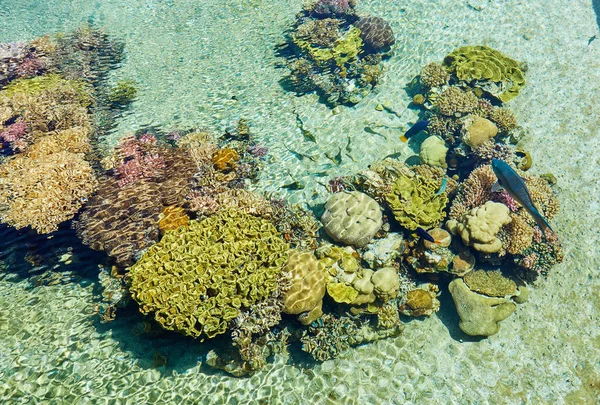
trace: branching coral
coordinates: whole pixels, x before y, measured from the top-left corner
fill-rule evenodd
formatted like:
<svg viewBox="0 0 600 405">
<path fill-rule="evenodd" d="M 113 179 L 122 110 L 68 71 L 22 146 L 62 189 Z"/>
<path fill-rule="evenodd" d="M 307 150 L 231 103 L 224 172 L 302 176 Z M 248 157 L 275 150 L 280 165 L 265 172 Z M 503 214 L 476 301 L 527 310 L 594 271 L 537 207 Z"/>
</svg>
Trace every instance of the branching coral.
<svg viewBox="0 0 600 405">
<path fill-rule="evenodd" d="M 435 103 L 442 115 L 449 117 L 461 117 L 473 112 L 478 106 L 478 98 L 470 91 L 461 90 L 460 88 L 452 86 L 454 87 L 449 87 L 439 94 Z"/>
<path fill-rule="evenodd" d="M 491 190 L 492 186 L 497 179 L 490 165 L 484 165 L 473 170 L 464 182 L 460 184 L 457 195 L 452 202 L 449 215 L 450 219 L 458 220 L 469 211 L 473 208 L 480 206 L 491 199 L 493 194 Z"/>
<path fill-rule="evenodd" d="M 141 313 L 154 313 L 155 319 L 165 328 L 195 337 L 210 338 L 226 332 L 229 322 L 238 316 L 241 310 L 266 299 L 277 289 L 278 277 L 287 259 L 288 246 L 281 238 L 273 225 L 267 221 L 231 210 L 222 212 L 201 221 L 191 221 L 189 226 L 165 234 L 159 243 L 152 246 L 130 270 L 132 296 L 140 305 Z"/>
<path fill-rule="evenodd" d="M 428 88 L 440 87 L 448 83 L 450 76 L 448 72 L 441 64 L 435 63 L 429 63 L 422 69 L 419 77 L 422 85 Z"/>
</svg>

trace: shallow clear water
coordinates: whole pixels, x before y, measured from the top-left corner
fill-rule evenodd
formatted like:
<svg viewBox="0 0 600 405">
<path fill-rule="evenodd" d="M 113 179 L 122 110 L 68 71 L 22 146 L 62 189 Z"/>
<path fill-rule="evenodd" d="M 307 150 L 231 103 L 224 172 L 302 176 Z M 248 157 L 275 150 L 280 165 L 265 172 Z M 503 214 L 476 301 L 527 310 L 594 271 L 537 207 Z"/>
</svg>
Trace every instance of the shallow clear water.
<svg viewBox="0 0 600 405">
<path fill-rule="evenodd" d="M 219 133 L 241 116 L 249 120 L 260 141 L 270 148 L 270 160 L 263 166 L 256 188 L 312 205 L 322 202 L 327 191 L 316 180 L 352 173 L 393 152 L 407 157 L 415 152 L 399 141 L 400 130 L 387 129 L 376 135 L 363 129 L 375 123 L 400 128 L 417 118 L 404 87 L 428 61 L 438 61 L 459 45 L 487 44 L 529 65 L 527 86 L 510 105 L 528 134 L 523 145 L 533 152 L 535 174 L 554 172 L 562 208 L 553 225 L 562 236 L 566 257 L 532 292 L 530 300 L 502 324 L 500 333 L 483 340 L 463 339 L 453 308 L 430 318 L 409 320 L 402 336 L 351 349 L 336 359 L 318 365 L 294 364 L 281 354 L 253 377 L 237 379 L 208 368 L 202 361 L 209 347 L 173 334 L 153 338 L 135 333 L 141 317 L 135 310 L 120 312 L 116 321 L 103 326 L 93 312 L 98 300 L 97 265 L 102 259 L 76 242 L 73 231 L 62 230 L 52 240 L 1 227 L 0 328 L 0 403 L 16 403 L 276 403 L 589 404 L 600 403 L 600 277 L 598 180 L 600 173 L 600 115 L 600 40 L 589 40 L 598 35 L 600 6 L 588 0 L 504 1 L 467 0 L 413 1 L 361 1 L 357 9 L 386 18 L 396 33 L 396 48 L 383 79 L 374 92 L 355 107 L 342 107 L 335 115 L 311 95 L 298 97 L 282 88 L 274 48 L 292 22 L 301 2 L 287 0 L 203 1 L 113 0 L 29 1 L 3 0 L 0 4 L 0 42 L 25 40 L 49 33 L 66 32 L 89 21 L 126 41 L 126 58 L 121 68 L 112 72 L 111 80 L 134 78 L 140 85 L 139 96 L 109 136 L 113 143 L 126 132 L 153 125 L 165 130 L 200 127 Z M 326 156 L 346 146 L 349 138 L 353 143 L 352 157 L 334 166 Z M 318 142 L 306 142 L 297 123 L 299 116 Z M 281 189 L 292 177 L 308 184 L 299 191 Z M 319 155 L 316 161 L 298 158 L 286 150 L 285 144 L 303 153 Z M 72 246 L 74 261 L 68 266 L 58 260 Z M 153 359 L 157 352 L 167 357 L 167 366 L 154 367 Z M 30 264 L 32 253 L 43 257 L 42 267 Z M 391 107 L 397 114 L 376 110 L 378 103 Z M 442 297 L 442 306 L 451 302 L 450 297 Z"/>
</svg>

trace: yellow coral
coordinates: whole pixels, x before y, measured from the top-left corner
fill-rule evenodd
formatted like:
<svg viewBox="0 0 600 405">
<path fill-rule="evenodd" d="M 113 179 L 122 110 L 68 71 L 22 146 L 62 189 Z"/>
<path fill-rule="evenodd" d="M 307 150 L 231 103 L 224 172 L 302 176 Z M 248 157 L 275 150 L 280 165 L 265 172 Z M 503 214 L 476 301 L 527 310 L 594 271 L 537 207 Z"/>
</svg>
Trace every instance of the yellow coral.
<svg viewBox="0 0 600 405">
<path fill-rule="evenodd" d="M 285 294 L 283 298 L 284 304 L 282 311 L 289 314 L 301 314 L 300 319 L 303 324 L 307 325 L 319 318 L 322 314 L 322 300 L 324 296 L 327 278 L 327 274 L 324 268 L 317 260 L 312 252 L 304 252 L 297 250 L 292 250 L 289 254 L 289 258 L 283 271 L 289 272 L 292 282 L 291 286 Z"/>
<path fill-rule="evenodd" d="M 85 161 L 83 155 L 63 151 L 61 152 L 38 156 L 34 158 L 26 155 L 17 155 L 5 161 L 0 167 L 0 210 L 2 221 L 17 228 L 30 226 L 39 233 L 47 233 L 57 230 L 59 224 L 71 218 L 81 207 L 86 200 L 95 190 L 97 183 L 93 170 L 89 163 Z"/>
<path fill-rule="evenodd" d="M 274 226 L 268 221 L 230 210 L 221 212 L 201 221 L 191 221 L 189 226 L 166 233 L 158 243 L 150 247 L 138 262 L 130 268 L 131 292 L 133 297 L 140 305 L 140 311 L 146 314 L 153 313 L 156 320 L 165 328 L 195 337 L 211 338 L 226 331 L 229 322 L 239 315 L 241 310 L 266 299 L 278 289 L 278 278 L 287 259 L 289 246 L 282 240 Z"/>
<path fill-rule="evenodd" d="M 239 159 L 239 154 L 233 149 L 229 148 L 220 149 L 214 153 L 212 160 L 214 165 L 218 170 L 232 169 L 235 165 L 235 161 L 236 163 Z"/>
</svg>

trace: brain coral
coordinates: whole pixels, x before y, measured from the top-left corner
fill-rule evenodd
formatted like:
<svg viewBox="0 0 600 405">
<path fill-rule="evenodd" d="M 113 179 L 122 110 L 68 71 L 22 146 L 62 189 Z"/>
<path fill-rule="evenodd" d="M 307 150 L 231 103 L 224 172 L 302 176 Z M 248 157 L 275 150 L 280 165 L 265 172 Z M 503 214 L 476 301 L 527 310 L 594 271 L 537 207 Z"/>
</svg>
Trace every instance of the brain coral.
<svg viewBox="0 0 600 405">
<path fill-rule="evenodd" d="M 357 191 L 344 191 L 333 195 L 328 200 L 321 220 L 327 233 L 335 240 L 346 244 L 361 247 L 367 245 L 372 238 L 382 225 L 382 217 L 381 210 L 377 202 L 365 194 Z"/>
<path fill-rule="evenodd" d="M 361 30 L 360 36 L 367 49 L 377 52 L 391 46 L 395 43 L 395 39 L 393 31 L 389 24 L 382 18 L 374 16 L 367 16 L 359 19 L 354 25 Z"/>
<path fill-rule="evenodd" d="M 437 195 L 439 189 L 438 182 L 433 179 L 418 175 L 411 177 L 402 174 L 394 183 L 392 187 L 391 193 L 386 195 L 386 200 L 396 219 L 403 227 L 410 230 L 414 230 L 418 227 L 429 228 L 438 226 L 445 217 L 444 209 L 448 201 L 447 194 L 445 191 Z"/>
<path fill-rule="evenodd" d="M 200 221 L 191 221 L 188 228 L 183 227 L 168 233 L 156 244 L 150 247 L 138 262 L 130 268 L 131 292 L 134 299 L 139 303 L 141 312 L 146 314 L 153 313 L 155 318 L 164 328 L 202 339 L 211 338 L 226 331 L 229 322 L 240 314 L 241 310 L 266 299 L 278 288 L 277 280 L 288 257 L 288 246 L 282 239 L 273 225 L 268 221 L 229 209 Z"/>
<path fill-rule="evenodd" d="M 492 82 L 480 86 L 482 89 L 487 91 L 502 102 L 507 102 L 517 96 L 521 88 L 525 86 L 525 80 L 523 71 L 518 62 L 487 46 L 465 46 L 454 51 L 445 57 L 443 64 L 460 80 L 471 82 L 475 81 Z"/>
<path fill-rule="evenodd" d="M 292 250 L 289 254 L 289 258 L 284 270 L 289 273 L 291 277 L 292 283 L 290 288 L 286 293 L 283 298 L 284 303 L 283 312 L 290 314 L 300 314 L 299 320 L 305 325 L 307 325 L 318 319 L 322 314 L 322 300 L 325 294 L 326 283 L 328 276 L 324 266 L 320 265 L 315 255 L 311 252 L 304 252 L 297 250 Z"/>
<path fill-rule="evenodd" d="M 57 230 L 60 223 L 69 219 L 78 211 L 97 186 L 97 181 L 92 168 L 89 163 L 84 160 L 83 154 L 76 154 L 66 151 L 32 157 L 23 154 L 17 155 L 5 161 L 0 167 L 0 216 L 3 222 L 18 228 L 30 226 L 39 233 L 47 233 Z"/>
</svg>

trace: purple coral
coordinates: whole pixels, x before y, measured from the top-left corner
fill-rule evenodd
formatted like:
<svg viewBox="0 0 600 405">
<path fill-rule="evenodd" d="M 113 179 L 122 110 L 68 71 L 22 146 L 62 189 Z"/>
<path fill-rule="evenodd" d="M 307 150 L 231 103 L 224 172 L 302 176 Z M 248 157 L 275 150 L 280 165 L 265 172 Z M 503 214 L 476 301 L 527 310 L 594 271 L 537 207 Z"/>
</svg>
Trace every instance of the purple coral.
<svg viewBox="0 0 600 405">
<path fill-rule="evenodd" d="M 255 144 L 257 145 L 253 145 L 248 148 L 248 152 L 253 156 L 258 158 L 260 157 L 264 157 L 268 152 L 268 148 L 265 146 L 261 144 Z"/>
</svg>

